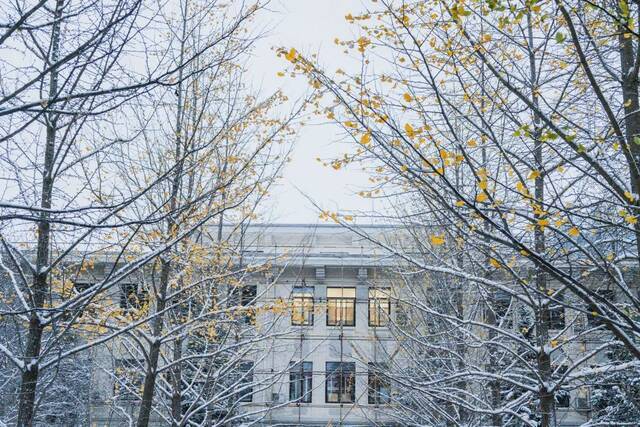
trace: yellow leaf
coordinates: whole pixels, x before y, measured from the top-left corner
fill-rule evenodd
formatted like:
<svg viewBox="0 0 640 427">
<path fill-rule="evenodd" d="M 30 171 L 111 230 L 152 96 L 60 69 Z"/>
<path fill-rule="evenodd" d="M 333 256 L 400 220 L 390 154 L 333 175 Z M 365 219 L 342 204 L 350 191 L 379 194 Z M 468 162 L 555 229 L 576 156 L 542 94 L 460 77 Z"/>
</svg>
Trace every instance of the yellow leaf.
<svg viewBox="0 0 640 427">
<path fill-rule="evenodd" d="M 285 73 L 281 71 L 279 72 L 277 72 L 277 76 L 280 77 L 284 77 L 285 75 Z"/>
<path fill-rule="evenodd" d="M 633 215 L 628 215 L 626 216 L 625 217 L 625 221 L 633 225 L 637 223 L 637 217 Z"/>
<path fill-rule="evenodd" d="M 487 200 L 488 198 L 487 194 L 484 192 L 482 192 L 477 195 L 476 200 L 478 202 L 483 202 Z"/>
<path fill-rule="evenodd" d="M 346 215 L 343 217 L 345 221 L 353 221 L 353 216 L 349 215 Z"/>
<path fill-rule="evenodd" d="M 578 228 L 577 227 L 573 227 L 569 229 L 568 234 L 573 237 L 576 237 L 580 235 L 580 232 Z"/>
<path fill-rule="evenodd" d="M 441 245 L 445 243 L 444 234 L 440 235 L 434 235 L 430 236 L 430 240 L 433 245 L 437 246 Z"/>
<path fill-rule="evenodd" d="M 499 269 L 500 268 L 502 267 L 501 263 L 497 260 L 493 258 L 490 258 L 489 261 L 491 265 L 492 266 Z"/>
<path fill-rule="evenodd" d="M 487 181 L 483 180 L 481 181 L 479 181 L 478 185 L 480 189 L 485 190 L 487 189 Z"/>
<path fill-rule="evenodd" d="M 528 195 L 528 191 L 525 185 L 520 181 L 519 180 L 516 184 L 516 188 L 518 192 L 524 195 Z"/>
<path fill-rule="evenodd" d="M 541 230 L 542 230 L 549 225 L 549 220 L 547 219 L 539 219 L 537 222 L 537 223 Z"/>
<path fill-rule="evenodd" d="M 556 348 L 558 345 L 558 340 L 551 340 L 551 342 L 550 343 L 552 348 Z"/>
<path fill-rule="evenodd" d="M 465 205 L 465 202 L 461 200 L 459 200 L 455 202 L 455 204 L 457 207 L 461 207 Z"/>
<path fill-rule="evenodd" d="M 359 47 L 358 48 L 359 51 L 363 53 L 368 45 L 371 43 L 369 39 L 365 37 L 360 37 L 357 41 Z"/>
<path fill-rule="evenodd" d="M 349 121 L 345 121 L 347 122 L 344 122 L 345 127 L 351 128 L 355 128 L 358 126 L 353 122 Z"/>
<path fill-rule="evenodd" d="M 635 199 L 634 195 L 630 192 L 625 190 L 624 195 L 630 202 L 633 202 Z"/>
<path fill-rule="evenodd" d="M 364 145 L 366 145 L 370 143 L 371 141 L 371 137 L 370 133 L 367 133 L 363 134 L 360 140 L 360 143 Z"/>
<path fill-rule="evenodd" d="M 412 100 L 412 96 L 408 93 L 404 93 L 403 97 L 406 102 L 411 102 Z"/>
<path fill-rule="evenodd" d="M 534 180 L 539 177 L 540 177 L 541 173 L 540 172 L 536 170 L 532 170 L 529 175 L 528 178 L 530 180 Z"/>
<path fill-rule="evenodd" d="M 477 144 L 476 140 L 472 139 L 471 139 L 467 141 L 467 145 L 472 148 L 477 146 Z"/>
<path fill-rule="evenodd" d="M 405 131 L 407 134 L 409 138 L 413 138 L 416 134 L 415 130 L 414 129 L 411 124 L 407 123 L 404 127 Z"/>
<path fill-rule="evenodd" d="M 483 34 L 482 37 L 482 41 L 484 42 L 488 42 L 492 40 L 492 38 L 491 34 Z"/>
<path fill-rule="evenodd" d="M 288 61 L 293 62 L 297 59 L 298 55 L 297 51 L 293 48 L 291 48 L 285 55 L 285 57 Z"/>
</svg>

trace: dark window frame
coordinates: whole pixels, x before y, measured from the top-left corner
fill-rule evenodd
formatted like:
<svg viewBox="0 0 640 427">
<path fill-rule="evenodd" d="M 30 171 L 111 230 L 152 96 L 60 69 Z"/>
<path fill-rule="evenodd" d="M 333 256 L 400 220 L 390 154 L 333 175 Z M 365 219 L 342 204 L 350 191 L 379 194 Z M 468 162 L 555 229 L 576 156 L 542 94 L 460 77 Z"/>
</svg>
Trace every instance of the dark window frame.
<svg viewBox="0 0 640 427">
<path fill-rule="evenodd" d="M 335 403 L 339 404 L 350 403 L 355 403 L 356 397 L 356 371 L 355 362 L 326 362 L 325 393 L 325 403 Z M 337 394 L 337 400 L 329 400 L 330 391 L 329 389 L 330 385 L 337 383 L 337 392 L 332 391 L 331 394 Z M 343 396 L 347 395 L 348 392 L 349 399 L 343 399 Z M 332 370 L 332 366 L 336 366 L 336 368 Z"/>
<path fill-rule="evenodd" d="M 237 380 L 235 386 L 239 388 L 245 387 L 248 382 L 251 385 L 244 390 L 239 390 L 236 394 L 236 401 L 240 403 L 251 403 L 253 400 L 254 388 L 253 384 L 254 380 L 254 369 L 255 367 L 253 361 L 242 361 L 238 363 L 237 370 Z"/>
<path fill-rule="evenodd" d="M 601 314 L 593 315 L 594 311 L 597 314 L 596 305 L 589 304 L 587 307 L 587 327 L 596 327 L 605 324 Z M 613 289 L 600 289 L 595 291 L 598 295 L 612 303 L 615 303 L 616 299 L 615 290 Z"/>
<path fill-rule="evenodd" d="M 140 285 L 134 282 L 123 282 L 119 284 L 120 296 L 119 306 L 122 310 L 126 311 L 130 310 L 139 309 L 146 303 L 146 292 L 142 291 Z"/>
<path fill-rule="evenodd" d="M 370 287 L 368 291 L 368 327 L 384 327 L 388 326 L 391 318 L 391 303 L 390 288 L 384 288 Z M 386 300 L 386 314 L 383 314 L 385 310 L 382 310 L 378 316 L 378 324 L 372 321 L 372 304 L 376 310 L 381 305 L 376 301 L 383 301 Z M 381 291 L 387 294 L 386 298 L 371 298 L 371 291 Z"/>
<path fill-rule="evenodd" d="M 241 319 L 242 323 L 250 325 L 256 325 L 256 316 L 255 311 L 253 308 L 257 299 L 258 292 L 257 291 L 257 285 L 246 284 L 241 287 L 239 293 L 239 305 L 243 307 L 248 307 L 247 312 Z"/>
<path fill-rule="evenodd" d="M 289 385 L 289 400 L 298 403 L 312 403 L 313 379 L 313 362 L 307 361 L 300 362 L 291 362 L 290 366 Z"/>
<path fill-rule="evenodd" d="M 350 286 L 327 287 L 327 295 L 326 302 L 327 300 L 326 319 L 326 326 L 356 327 L 356 319 L 357 311 L 356 307 L 357 301 L 355 295 L 357 291 L 356 287 Z M 342 306 L 341 303 L 351 303 L 351 307 L 353 311 L 350 324 L 343 321 L 330 322 L 329 314 L 330 310 L 329 305 L 333 300 L 336 304 L 336 314 L 339 306 L 342 314 L 344 314 L 349 307 Z M 354 297 L 329 297 L 328 294 L 330 289 L 354 289 Z M 336 318 L 340 317 L 343 318 L 347 316 L 336 316 Z"/>
<path fill-rule="evenodd" d="M 386 367 L 385 365 L 373 362 L 368 362 L 368 372 L 367 376 L 368 382 L 368 404 L 380 405 L 389 404 L 391 401 L 391 388 L 389 380 L 378 374 L 378 372 Z M 386 395 L 381 391 L 385 389 L 388 391 Z"/>
<path fill-rule="evenodd" d="M 560 302 L 550 301 L 550 305 L 556 305 L 552 309 L 550 306 L 548 310 L 549 316 L 549 329 L 560 330 L 564 329 L 566 326 L 566 321 L 565 308 L 563 304 L 564 298 L 563 294 L 559 294 L 554 297 L 554 299 Z"/>
<path fill-rule="evenodd" d="M 119 369 L 125 371 L 121 374 L 125 376 L 121 382 L 120 374 L 116 373 L 113 385 L 113 393 L 118 401 L 129 402 L 139 401 L 142 398 L 136 393 L 143 384 L 144 380 L 144 376 L 139 367 L 144 366 L 144 361 L 133 358 L 126 358 L 124 359 L 117 359 L 115 362 L 115 370 Z"/>
</svg>

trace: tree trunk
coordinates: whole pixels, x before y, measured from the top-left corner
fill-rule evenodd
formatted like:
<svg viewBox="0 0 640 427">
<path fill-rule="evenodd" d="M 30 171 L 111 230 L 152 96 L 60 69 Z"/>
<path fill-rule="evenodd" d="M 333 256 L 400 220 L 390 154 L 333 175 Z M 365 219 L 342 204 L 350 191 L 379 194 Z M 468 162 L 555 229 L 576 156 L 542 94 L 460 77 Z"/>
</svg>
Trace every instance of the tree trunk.
<svg viewBox="0 0 640 427">
<path fill-rule="evenodd" d="M 153 340 L 150 345 L 148 363 L 143 388 L 142 400 L 137 422 L 137 427 L 144 427 L 148 426 L 152 407 L 158 368 L 158 363 L 161 345 L 160 339 L 163 329 L 164 315 L 159 314 L 154 317 L 152 331 Z M 161 266 L 160 287 L 158 293 L 156 305 L 156 313 L 162 313 L 166 306 L 166 293 L 168 286 L 171 266 L 171 262 L 163 260 Z"/>
<path fill-rule="evenodd" d="M 542 380 L 539 393 L 541 422 L 541 427 L 549 427 L 555 425 L 554 393 L 550 391 L 550 383 L 552 371 L 550 355 L 547 351 L 549 342 L 549 331 L 550 319 L 549 304 L 542 299 L 536 317 L 537 345 L 540 350 L 537 356 L 537 369 Z M 534 214 L 535 227 L 534 236 L 535 253 L 544 254 L 546 249 L 544 226 L 540 225 L 539 221 L 546 218 L 547 214 L 543 212 L 545 196 L 544 187 L 545 174 L 543 160 L 543 143 L 540 139 L 542 131 L 541 117 L 535 112 L 533 116 L 534 162 L 536 169 L 539 173 L 534 182 L 534 191 L 535 203 L 539 205 L 539 209 Z M 537 86 L 538 82 L 535 58 L 534 41 L 530 14 L 527 14 L 531 95 L 533 104 L 537 111 L 539 104 Z M 535 269 L 535 276 L 536 290 L 542 293 L 545 299 L 548 294 L 547 272 L 537 263 Z"/>
<path fill-rule="evenodd" d="M 173 358 L 175 365 L 172 370 L 171 374 L 172 392 L 172 401 L 171 405 L 172 417 L 172 426 L 176 427 L 180 425 L 179 422 L 182 416 L 182 372 L 180 360 L 182 357 L 182 339 L 179 338 L 174 341 Z"/>
<path fill-rule="evenodd" d="M 32 293 L 32 308 L 29 321 L 24 358 L 25 365 L 21 379 L 18 409 L 17 426 L 22 427 L 33 426 L 33 421 L 37 386 L 39 375 L 39 360 L 43 329 L 39 311 L 44 306 L 48 283 L 48 275 L 45 271 L 49 263 L 51 230 L 49 215 L 45 210 L 51 208 L 52 204 L 54 160 L 56 136 L 56 118 L 54 113 L 47 113 L 45 117 L 46 127 L 46 142 L 40 207 L 44 209 L 41 213 L 37 228 L 38 233 L 37 244 L 36 273 L 34 279 Z M 60 21 L 64 4 L 64 0 L 57 0 L 54 14 L 55 18 L 51 35 L 51 64 L 58 62 L 60 38 Z M 54 68 L 50 71 L 49 98 L 53 100 L 57 95 L 58 87 L 58 70 Z"/>
<path fill-rule="evenodd" d="M 624 112 L 624 123 L 626 144 L 620 144 L 626 152 L 626 158 L 629 163 L 630 179 L 630 185 L 632 190 L 636 195 L 640 194 L 640 140 L 635 140 L 640 137 L 640 114 L 638 70 L 635 63 L 640 59 L 635 57 L 640 53 L 634 53 L 634 41 L 636 37 L 625 37 L 627 30 L 620 24 L 619 29 L 619 46 L 620 56 L 622 89 Z M 640 221 L 634 225 L 636 237 L 636 249 L 640 255 Z M 633 214 L 637 215 L 640 202 L 637 198 L 633 201 L 627 200 L 636 210 Z"/>
</svg>

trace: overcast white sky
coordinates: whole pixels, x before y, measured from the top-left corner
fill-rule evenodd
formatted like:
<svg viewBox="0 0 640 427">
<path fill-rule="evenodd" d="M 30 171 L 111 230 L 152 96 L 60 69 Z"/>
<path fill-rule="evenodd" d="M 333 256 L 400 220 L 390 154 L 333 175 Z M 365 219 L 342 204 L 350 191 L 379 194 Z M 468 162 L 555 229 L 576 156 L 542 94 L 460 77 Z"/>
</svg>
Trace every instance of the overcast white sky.
<svg viewBox="0 0 640 427">
<path fill-rule="evenodd" d="M 272 197 L 266 210 L 271 217 L 261 219 L 282 223 L 317 223 L 319 213 L 295 187 L 330 211 L 358 210 L 371 210 L 372 202 L 355 194 L 366 185 L 367 178 L 364 174 L 352 169 L 336 171 L 323 166 L 314 159 L 332 157 L 345 151 L 339 147 L 341 136 L 340 130 L 334 125 L 314 121 L 304 127 L 296 142 L 292 160 L 284 172 L 284 179 L 272 192 Z M 270 30 L 268 36 L 257 45 L 250 69 L 256 85 L 262 86 L 266 92 L 280 86 L 291 99 L 309 90 L 305 80 L 278 77 L 276 73 L 286 66 L 285 60 L 277 58 L 271 46 L 294 47 L 307 55 L 317 53 L 322 64 L 332 71 L 339 67 L 342 54 L 340 49 L 333 42 L 334 38 L 347 39 L 353 37 L 354 28 L 345 21 L 344 16 L 362 10 L 362 3 L 358 0 L 274 0 L 270 6 L 274 11 L 266 24 Z"/>
</svg>

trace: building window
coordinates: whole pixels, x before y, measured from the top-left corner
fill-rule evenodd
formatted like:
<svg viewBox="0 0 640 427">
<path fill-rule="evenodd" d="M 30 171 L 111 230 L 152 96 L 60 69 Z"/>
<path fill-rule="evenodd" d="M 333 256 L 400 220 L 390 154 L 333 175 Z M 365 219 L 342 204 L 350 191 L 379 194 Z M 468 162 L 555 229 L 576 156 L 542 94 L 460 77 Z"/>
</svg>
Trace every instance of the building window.
<svg viewBox="0 0 640 427">
<path fill-rule="evenodd" d="M 492 307 L 495 317 L 495 323 L 502 326 L 504 328 L 508 329 L 512 327 L 512 316 L 510 315 L 510 311 L 512 296 L 510 293 L 501 289 L 499 289 L 494 292 L 492 303 Z"/>
<path fill-rule="evenodd" d="M 355 363 L 351 362 L 326 362 L 326 394 L 325 398 L 327 403 L 355 403 Z"/>
<path fill-rule="evenodd" d="M 73 286 L 75 291 L 79 294 L 83 293 L 85 291 L 89 288 L 94 285 L 94 283 L 86 282 L 73 282 Z"/>
<path fill-rule="evenodd" d="M 124 310 L 139 309 L 143 306 L 146 301 L 146 292 L 138 292 L 138 285 L 135 283 L 121 283 L 120 286 L 121 293 L 120 294 L 120 308 Z"/>
<path fill-rule="evenodd" d="M 234 388 L 238 389 L 236 396 L 236 400 L 239 402 L 251 402 L 253 394 L 253 362 L 249 361 L 243 361 L 238 364 L 236 371 L 236 375 Z"/>
<path fill-rule="evenodd" d="M 306 403 L 311 403 L 312 399 L 312 391 L 313 375 L 312 362 L 291 362 L 290 369 L 289 398 L 292 401 Z"/>
<path fill-rule="evenodd" d="M 132 401 L 140 399 L 139 395 L 143 382 L 144 361 L 140 361 L 136 359 L 118 359 L 115 363 L 114 397 L 119 400 L 124 401 Z"/>
<path fill-rule="evenodd" d="M 381 364 L 369 363 L 368 366 L 368 404 L 386 404 L 390 403 L 390 385 L 388 380 L 381 375 L 382 371 L 387 367 Z"/>
<path fill-rule="evenodd" d="M 245 308 L 245 313 L 241 320 L 243 323 L 248 324 L 255 325 L 255 311 L 252 307 L 255 305 L 257 294 L 257 285 L 244 285 L 240 291 L 240 305 Z"/>
<path fill-rule="evenodd" d="M 559 391 L 555 393 L 555 398 L 556 406 L 559 408 L 569 408 L 570 406 L 570 395 L 569 391 L 563 390 Z"/>
<path fill-rule="evenodd" d="M 590 304 L 587 308 L 587 321 L 588 325 L 593 327 L 598 326 L 604 324 L 604 322 L 601 315 L 596 308 L 596 305 Z M 615 291 L 608 289 L 602 289 L 595 292 L 607 301 L 613 303 L 615 302 Z M 597 304 L 602 307 L 602 302 L 601 304 Z"/>
<path fill-rule="evenodd" d="M 559 302 L 551 301 L 548 312 L 549 314 L 549 329 L 565 329 L 565 308 L 562 304 L 563 299 L 563 295 L 561 294 L 556 296 L 553 298 Z"/>
<path fill-rule="evenodd" d="M 314 295 L 313 288 L 294 288 L 292 294 L 292 306 L 291 325 L 308 326 L 313 325 Z"/>
<path fill-rule="evenodd" d="M 356 300 L 355 296 L 356 290 L 355 288 L 327 288 L 327 326 L 355 326 L 355 308 Z"/>
<path fill-rule="evenodd" d="M 375 327 L 386 326 L 389 322 L 391 311 L 390 292 L 389 288 L 380 289 L 374 288 L 370 288 L 368 298 L 369 296 L 369 326 Z"/>
</svg>

